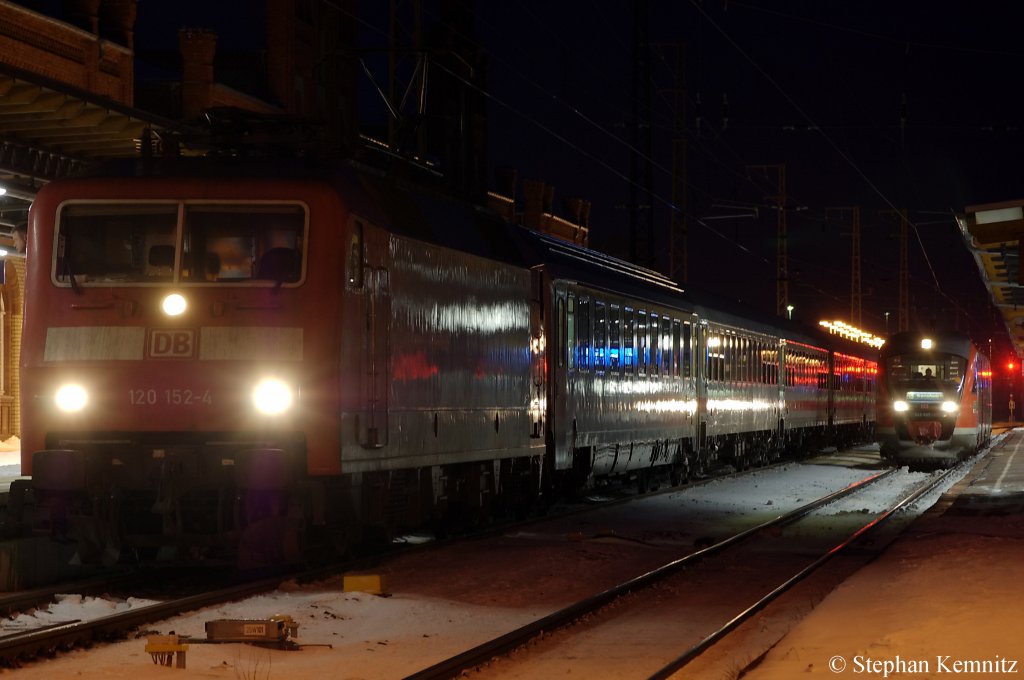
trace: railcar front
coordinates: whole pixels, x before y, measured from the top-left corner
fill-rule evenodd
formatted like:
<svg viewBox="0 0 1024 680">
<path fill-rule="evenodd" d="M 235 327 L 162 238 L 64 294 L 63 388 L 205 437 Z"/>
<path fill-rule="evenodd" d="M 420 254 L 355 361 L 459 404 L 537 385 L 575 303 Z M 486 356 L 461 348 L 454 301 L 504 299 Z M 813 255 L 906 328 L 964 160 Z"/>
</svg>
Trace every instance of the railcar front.
<svg viewBox="0 0 1024 680">
<path fill-rule="evenodd" d="M 299 532 L 288 511 L 286 491 L 308 474 L 337 473 L 337 374 L 323 368 L 337 365 L 339 313 L 335 261 L 345 217 L 334 190 L 317 182 L 239 177 L 156 178 L 122 177 L 56 181 L 43 189 L 32 206 L 22 354 L 22 469 L 32 480 L 36 503 L 49 530 L 57 535 L 75 528 L 84 554 L 90 547 L 115 560 L 123 544 L 146 548 L 177 547 L 218 550 L 232 537 L 276 562 L 283 558 Z M 310 216 L 331 215 L 314 226 Z"/>
<path fill-rule="evenodd" d="M 878 435 L 882 457 L 899 464 L 924 465 L 950 465 L 974 453 L 989 440 L 991 433 L 991 371 L 988 359 L 967 337 L 957 334 L 926 334 L 906 332 L 891 337 L 881 349 L 878 394 Z"/>
</svg>

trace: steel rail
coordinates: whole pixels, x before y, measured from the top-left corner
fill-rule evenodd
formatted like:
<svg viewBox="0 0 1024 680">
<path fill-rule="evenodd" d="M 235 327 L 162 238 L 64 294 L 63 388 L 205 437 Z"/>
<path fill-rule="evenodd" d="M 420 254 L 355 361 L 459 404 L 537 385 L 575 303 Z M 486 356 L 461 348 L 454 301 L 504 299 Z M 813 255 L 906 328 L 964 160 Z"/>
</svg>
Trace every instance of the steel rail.
<svg viewBox="0 0 1024 680">
<path fill-rule="evenodd" d="M 839 499 L 852 494 L 895 472 L 895 467 L 861 480 L 809 503 L 729 537 L 712 545 L 667 563 L 648 572 L 557 611 L 533 622 L 407 676 L 404 680 L 432 680 L 455 677 L 463 671 L 480 665 L 527 642 L 540 635 L 569 625 L 619 598 L 664 579 L 685 567 L 726 549 L 767 529 L 791 523 L 818 509 Z"/>
<path fill-rule="evenodd" d="M 31 657 L 47 651 L 73 647 L 78 644 L 107 640 L 139 626 L 180 614 L 184 612 L 265 592 L 275 588 L 291 575 L 264 579 L 196 595 L 143 606 L 126 611 L 88 621 L 70 622 L 8 635 L 0 639 L 0 660 L 10 663 L 24 657 Z"/>
<path fill-rule="evenodd" d="M 111 589 L 112 579 L 122 578 L 129 582 L 135 577 L 130 571 L 125 573 L 111 573 L 104 576 L 97 576 L 55 585 L 8 593 L 0 594 L 0 615 L 9 617 L 27 609 L 36 608 L 53 601 L 57 594 L 71 592 L 90 593 Z"/>
</svg>

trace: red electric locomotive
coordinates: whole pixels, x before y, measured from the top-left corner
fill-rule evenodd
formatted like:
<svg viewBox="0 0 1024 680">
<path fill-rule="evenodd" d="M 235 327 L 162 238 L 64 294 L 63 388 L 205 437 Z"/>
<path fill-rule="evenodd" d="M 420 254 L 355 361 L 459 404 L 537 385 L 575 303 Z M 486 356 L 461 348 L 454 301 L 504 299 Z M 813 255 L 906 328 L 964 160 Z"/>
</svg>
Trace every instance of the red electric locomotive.
<svg viewBox="0 0 1024 680">
<path fill-rule="evenodd" d="M 530 418 L 531 367 L 542 360 L 528 349 L 539 330 L 528 270 L 403 236 L 429 226 L 404 194 L 370 174 L 297 170 L 265 176 L 241 166 L 206 177 L 203 163 L 175 176 L 98 178 L 56 182 L 41 190 L 32 208 L 22 364 L 24 473 L 32 476 L 36 503 L 48 508 L 56 528 L 72 516 L 80 536 L 96 536 L 96 548 L 116 557 L 121 545 L 241 550 L 243 563 L 278 563 L 298 558 L 296 547 L 311 540 L 319 527 L 332 527 L 328 541 L 338 541 L 337 528 L 423 522 L 436 507 L 481 506 L 502 487 L 535 496 L 544 439 Z"/>
</svg>

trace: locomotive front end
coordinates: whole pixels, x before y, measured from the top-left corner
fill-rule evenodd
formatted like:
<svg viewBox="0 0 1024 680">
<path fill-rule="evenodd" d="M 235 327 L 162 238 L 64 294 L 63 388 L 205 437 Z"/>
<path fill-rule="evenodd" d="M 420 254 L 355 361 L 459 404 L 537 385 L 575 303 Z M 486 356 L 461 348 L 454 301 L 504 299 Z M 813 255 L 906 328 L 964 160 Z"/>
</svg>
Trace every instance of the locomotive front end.
<svg viewBox="0 0 1024 680">
<path fill-rule="evenodd" d="M 54 535 L 67 534 L 79 542 L 83 560 L 91 550 L 107 560 L 117 560 L 123 546 L 141 552 L 184 548 L 205 553 L 231 552 L 253 532 L 272 524 L 281 535 L 290 482 L 305 471 L 310 419 L 308 404 L 332 388 L 307 368 L 316 351 L 309 341 L 308 319 L 316 317 L 297 293 L 306 282 L 309 207 L 301 199 L 273 200 L 270 186 L 249 182 L 222 183 L 217 197 L 180 199 L 209 196 L 211 189 L 198 180 L 127 179 L 57 182 L 41 192 L 32 210 L 22 358 L 23 473 L 31 476 L 39 523 Z M 249 542 L 279 544 L 264 533 Z"/>
</svg>

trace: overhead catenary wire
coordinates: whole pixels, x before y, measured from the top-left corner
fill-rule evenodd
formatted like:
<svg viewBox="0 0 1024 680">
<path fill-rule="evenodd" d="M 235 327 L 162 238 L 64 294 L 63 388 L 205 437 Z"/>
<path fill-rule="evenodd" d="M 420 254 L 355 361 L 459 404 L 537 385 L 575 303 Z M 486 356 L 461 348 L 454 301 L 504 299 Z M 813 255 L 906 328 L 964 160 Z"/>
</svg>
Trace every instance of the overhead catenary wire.
<svg viewBox="0 0 1024 680">
<path fill-rule="evenodd" d="M 899 212 L 895 204 L 864 171 L 856 161 L 847 154 L 831 136 L 819 126 L 816 122 L 785 89 L 779 84 L 777 80 L 762 67 L 711 17 L 697 0 L 690 0 L 691 4 L 703 15 L 708 22 L 757 72 L 761 74 L 774 89 L 782 96 L 804 121 L 818 130 L 824 140 L 838 155 L 866 184 L 880 199 L 894 211 Z M 908 221 L 914 232 L 926 264 L 930 273 L 936 290 L 950 301 L 956 303 L 943 290 L 930 257 L 925 249 L 916 223 Z"/>
<path fill-rule="evenodd" d="M 476 89 L 487 99 L 541 130 L 549 136 L 626 184 L 630 185 L 630 178 L 613 163 L 575 142 L 549 123 L 539 120 L 521 107 L 511 104 L 506 100 L 449 71 L 449 74 Z M 510 73 L 543 94 L 545 98 L 562 106 L 574 117 L 596 130 L 622 148 L 632 150 L 630 143 L 599 122 L 583 106 L 569 102 L 482 45 L 474 37 L 458 34 Z M 723 135 L 716 134 L 714 138 L 697 137 L 688 125 L 685 133 L 691 148 L 724 170 L 751 186 L 756 186 L 747 174 L 738 172 L 734 166 L 736 160 L 743 161 L 742 157 Z M 894 205 L 858 165 L 803 110 L 795 100 L 791 97 L 733 41 L 726 36 L 730 43 L 772 83 L 809 124 L 808 128 L 817 130 L 828 142 L 839 156 L 851 166 L 887 205 Z M 690 221 L 738 250 L 767 264 L 771 261 L 747 246 L 738 243 L 691 210 L 684 210 L 655 190 L 651 198 L 658 204 L 686 215 Z M 914 223 L 915 235 L 924 255 L 936 289 L 947 299 L 956 304 L 942 289 L 923 244 L 923 240 Z M 825 295 L 830 299 L 840 300 L 836 294 L 822 290 L 802 277 L 793 277 L 793 283 Z M 703 187 L 687 181 L 688 189 L 713 202 L 719 200 Z M 724 160 L 707 143 L 713 142 L 733 155 L 733 163 Z M 796 257 L 792 262 L 804 269 L 822 269 L 819 262 L 808 262 Z M 561 38 L 531 12 L 526 12 L 526 16 L 543 27 L 557 40 Z M 382 36 L 387 35 L 385 31 L 358 17 L 360 23 Z M 698 6 L 698 10 L 713 28 L 721 33 L 722 29 Z M 655 168 L 661 173 L 670 174 L 670 170 L 655 159 L 650 159 Z M 434 19 L 443 23 L 442 19 L 425 10 Z M 586 67 L 593 68 L 587 60 L 581 60 Z M 434 63 L 434 68 L 443 68 L 442 64 Z M 446 24 L 449 30 L 459 30 Z M 598 15 L 607 23 L 602 12 Z M 520 0 L 520 7 L 527 7 Z M 332 5 L 330 0 L 322 0 Z"/>
</svg>

